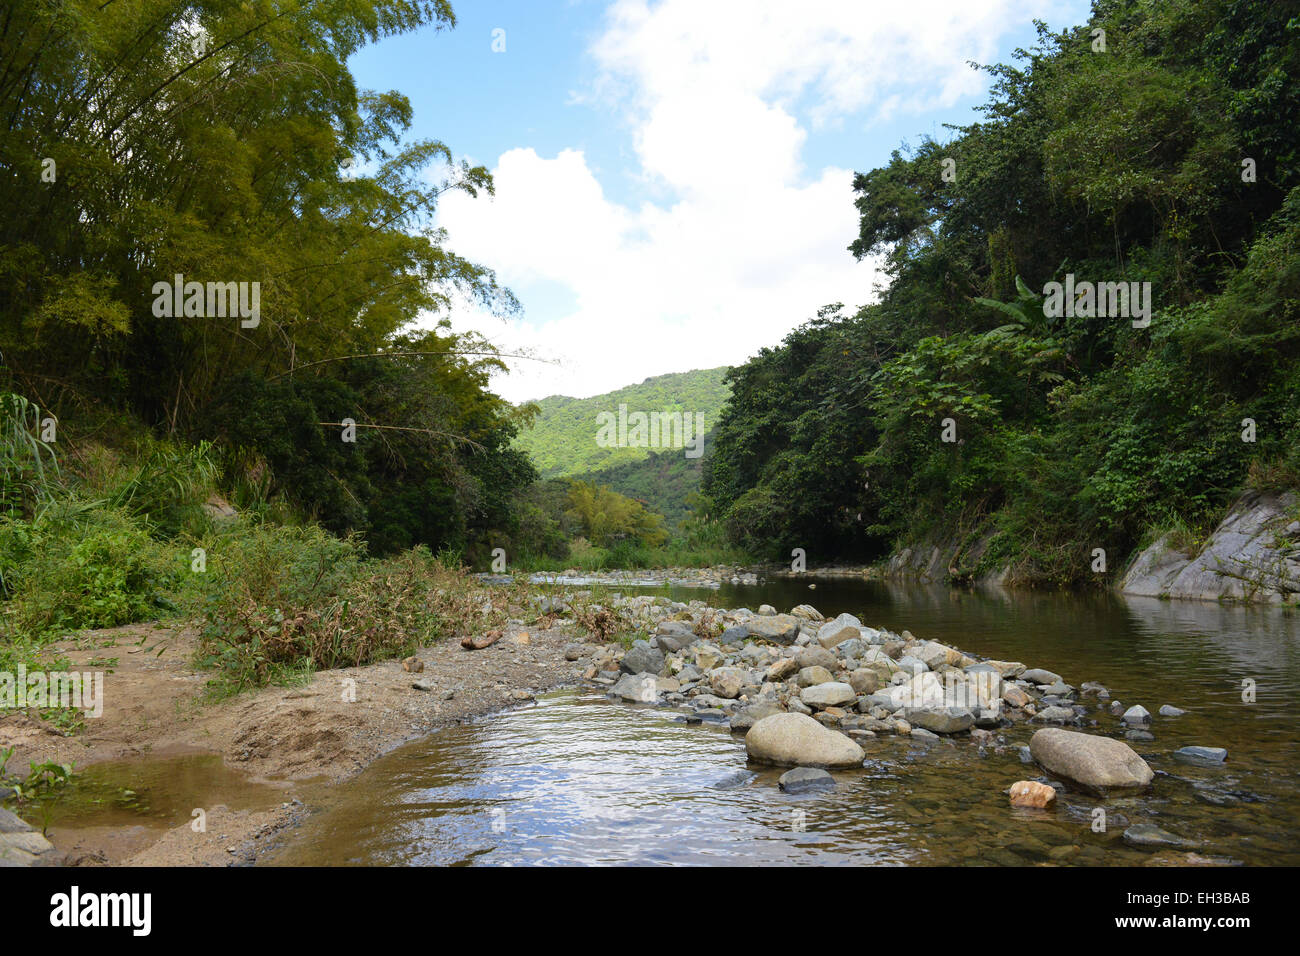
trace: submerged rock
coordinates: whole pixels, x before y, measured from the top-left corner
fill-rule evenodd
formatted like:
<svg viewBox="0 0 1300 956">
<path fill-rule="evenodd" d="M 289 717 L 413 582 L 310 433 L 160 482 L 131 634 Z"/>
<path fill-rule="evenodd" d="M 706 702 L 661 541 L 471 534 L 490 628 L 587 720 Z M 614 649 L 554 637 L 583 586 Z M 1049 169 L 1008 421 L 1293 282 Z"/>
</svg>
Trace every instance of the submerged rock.
<svg viewBox="0 0 1300 956">
<path fill-rule="evenodd" d="M 845 735 L 829 730 L 810 717 L 795 713 L 784 713 L 765 717 L 753 725 L 745 737 L 747 755 L 756 762 L 787 766 L 848 767 L 860 766 L 865 758 L 863 749 Z"/>
<path fill-rule="evenodd" d="M 1029 745 L 1033 758 L 1052 774 L 1093 790 L 1104 791 L 1111 789 L 1146 787 L 1154 777 L 1153 771 L 1131 747 L 1116 739 L 1056 728 L 1046 728 L 1036 731 Z"/>
<path fill-rule="evenodd" d="M 1216 766 L 1223 763 L 1227 756 L 1227 750 L 1223 748 L 1215 748 L 1200 746 L 1187 746 L 1176 751 L 1172 754 L 1177 761 L 1202 766 Z"/>
<path fill-rule="evenodd" d="M 817 790 L 833 789 L 835 785 L 834 779 L 826 770 L 801 766 L 786 772 L 779 779 L 778 784 L 781 790 L 788 793 L 799 793 Z"/>
<path fill-rule="evenodd" d="M 1123 834 L 1123 841 L 1128 845 L 1147 848 L 1189 847 L 1195 844 L 1152 824 L 1137 824 L 1127 828 Z"/>
</svg>

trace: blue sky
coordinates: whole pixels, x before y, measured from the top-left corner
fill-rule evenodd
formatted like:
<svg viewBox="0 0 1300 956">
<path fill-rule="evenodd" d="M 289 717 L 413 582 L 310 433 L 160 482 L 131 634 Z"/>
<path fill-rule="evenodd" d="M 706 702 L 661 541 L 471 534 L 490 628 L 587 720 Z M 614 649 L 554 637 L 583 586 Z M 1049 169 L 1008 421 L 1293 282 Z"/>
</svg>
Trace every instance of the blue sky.
<svg viewBox="0 0 1300 956">
<path fill-rule="evenodd" d="M 406 93 L 415 111 L 412 138 L 440 138 L 459 156 L 494 169 L 498 197 L 447 201 L 438 214 L 456 251 L 495 269 L 523 302 L 524 316 L 506 322 L 460 305 L 452 316 L 455 327 L 474 328 L 509 350 L 530 349 L 550 362 L 520 361 L 493 386 L 516 402 L 549 394 L 592 395 L 660 373 L 742 362 L 834 300 L 855 306 L 869 300 L 878 278 L 873 263 L 855 263 L 845 248 L 855 234 L 850 175 L 886 162 L 892 149 L 928 134 L 946 139 L 943 124 L 971 122 L 988 82 L 964 63 L 1009 60 L 1014 49 L 1034 42 L 1034 16 L 1059 29 L 1086 19 L 1087 3 L 1046 0 L 913 0 L 908 4 L 808 0 L 795 4 L 750 0 L 488 0 L 454 4 L 459 24 L 451 31 L 422 30 L 360 50 L 351 63 L 360 87 Z"/>
</svg>

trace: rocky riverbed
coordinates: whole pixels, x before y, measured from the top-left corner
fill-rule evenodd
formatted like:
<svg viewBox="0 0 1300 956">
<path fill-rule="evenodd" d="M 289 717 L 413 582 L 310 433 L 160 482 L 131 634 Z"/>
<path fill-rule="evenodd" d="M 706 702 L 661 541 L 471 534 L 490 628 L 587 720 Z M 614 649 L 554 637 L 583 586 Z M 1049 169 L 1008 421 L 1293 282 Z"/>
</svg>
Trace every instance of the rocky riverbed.
<svg viewBox="0 0 1300 956">
<path fill-rule="evenodd" d="M 1069 683 L 1061 674 L 1020 661 L 982 660 L 946 644 L 867 625 L 848 613 L 829 620 L 808 603 L 782 614 L 771 608 L 722 610 L 645 596 L 617 599 L 615 609 L 650 635 L 625 646 L 611 642 L 592 654 L 583 676 L 626 703 L 677 709 L 685 723 L 717 723 L 745 736 L 747 757 L 754 763 L 798 769 L 780 778 L 781 788 L 795 793 L 835 784 L 825 770 L 861 768 L 873 737 L 896 735 L 937 742 L 942 738 L 999 752 L 1011 746 L 1006 732 L 1020 725 L 1034 730 L 1028 744 L 1018 749 L 1031 779 L 1006 781 L 1009 801 L 1017 806 L 1046 807 L 1063 787 L 1102 798 L 1114 793 L 1142 794 L 1153 781 L 1154 771 L 1130 744 L 1151 742 L 1151 711 L 1112 699 L 1106 687 L 1096 682 Z M 1172 755 L 1176 760 L 1204 766 L 1222 762 L 1228 754 L 1220 748 L 1186 747 Z M 1130 845 L 1178 846 L 1178 838 L 1162 831 L 1134 833 Z M 1122 727 L 1125 740 L 1097 731 L 1102 715 Z M 1163 719 L 1176 719 L 1183 711 L 1169 703 L 1154 707 Z M 568 654 L 587 659 L 589 646 L 571 645 Z"/>
</svg>

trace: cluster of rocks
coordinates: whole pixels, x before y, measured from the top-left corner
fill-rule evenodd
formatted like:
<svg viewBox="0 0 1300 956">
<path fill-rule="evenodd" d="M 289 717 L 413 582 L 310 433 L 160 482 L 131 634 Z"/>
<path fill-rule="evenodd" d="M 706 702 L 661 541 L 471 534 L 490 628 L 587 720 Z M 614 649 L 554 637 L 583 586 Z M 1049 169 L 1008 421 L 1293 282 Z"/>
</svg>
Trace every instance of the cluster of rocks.
<svg viewBox="0 0 1300 956">
<path fill-rule="evenodd" d="M 917 737 L 933 737 L 1004 726 L 1006 721 L 1034 721 L 1059 724 L 1081 724 L 1085 708 L 1072 706 L 1075 691 L 1058 674 L 1009 661 L 981 661 L 944 644 L 867 626 L 848 613 L 827 621 L 813 606 L 804 604 L 783 615 L 768 606 L 715 612 L 711 621 L 703 605 L 655 604 L 655 599 L 633 598 L 624 605 L 640 611 L 653 633 L 626 649 L 610 644 L 595 656 L 586 676 L 611 687 L 613 695 L 632 702 L 658 702 L 687 709 L 702 719 L 728 722 L 733 731 L 747 731 L 765 717 L 794 713 L 808 722 L 784 721 L 786 727 L 817 725 L 856 742 L 881 734 L 907 734 Z M 763 759 L 764 745 L 753 744 L 755 759 Z"/>
<path fill-rule="evenodd" d="M 1014 661 L 980 660 L 944 644 L 867 626 L 848 613 L 827 621 L 812 605 L 802 604 L 785 615 L 770 607 L 716 611 L 698 602 L 677 605 L 659 597 L 621 601 L 620 609 L 651 634 L 626 648 L 610 643 L 595 653 L 584 675 L 624 701 L 671 707 L 683 711 L 686 722 L 714 721 L 744 735 L 748 758 L 758 763 L 799 768 L 781 777 L 781 789 L 797 793 L 835 785 L 826 769 L 860 767 L 865 760 L 864 743 L 883 734 L 929 739 L 964 735 L 983 744 L 995 739 L 994 729 L 1041 724 L 1022 753 L 1023 761 L 1037 764 L 1052 777 L 1095 794 L 1146 788 L 1155 776 L 1149 765 L 1124 740 L 1069 729 L 1095 723 L 1080 700 L 1088 696 L 1120 718 L 1133 739 L 1142 740 L 1152 716 L 1145 708 L 1112 701 L 1105 686 L 1088 681 L 1076 689 L 1056 673 Z M 1014 805 L 1045 808 L 1055 801 L 1056 789 L 1040 781 L 1017 781 L 1008 792 Z M 1173 755 L 1184 762 L 1211 765 L 1227 757 L 1219 748 L 1191 747 Z M 1184 712 L 1166 704 L 1158 712 L 1172 718 Z M 1149 837 L 1137 833 L 1134 845 Z"/>
<path fill-rule="evenodd" d="M 673 568 L 634 570 L 585 571 L 574 568 L 559 572 L 538 572 L 529 576 L 528 583 L 536 585 L 556 585 L 570 587 L 588 587 L 596 585 L 637 588 L 672 586 L 677 587 L 719 589 L 724 582 L 736 585 L 754 585 L 759 583 L 759 575 L 754 571 L 734 566 L 714 566 L 702 568 Z M 479 574 L 479 578 L 487 583 L 513 583 L 513 578 L 508 575 Z"/>
</svg>

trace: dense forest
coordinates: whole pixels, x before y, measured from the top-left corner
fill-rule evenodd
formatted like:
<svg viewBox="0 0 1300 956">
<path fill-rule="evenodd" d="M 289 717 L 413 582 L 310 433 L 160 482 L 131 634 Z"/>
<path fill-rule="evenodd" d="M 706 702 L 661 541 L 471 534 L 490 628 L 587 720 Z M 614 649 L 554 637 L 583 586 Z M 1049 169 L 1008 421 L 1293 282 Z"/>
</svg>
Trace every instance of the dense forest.
<svg viewBox="0 0 1300 956">
<path fill-rule="evenodd" d="M 412 107 L 401 93 L 357 89 L 346 62 L 359 47 L 397 33 L 451 27 L 456 20 L 447 0 L 332 0 L 287 6 L 264 0 L 116 0 L 14 0 L 0 16 L 0 272 L 0 391 L 6 392 L 6 420 L 20 446 L 46 422 L 58 423 L 43 449 L 85 473 L 88 442 L 144 464 L 164 482 L 216 483 L 243 509 L 278 504 L 335 532 L 363 532 L 373 553 L 385 553 L 418 544 L 477 553 L 515 526 L 514 498 L 537 474 L 513 441 L 522 415 L 488 389 L 489 372 L 503 360 L 477 336 L 453 333 L 444 318 L 452 295 L 463 295 L 505 316 L 519 308 L 490 270 L 455 255 L 432 220 L 440 195 L 491 193 L 489 172 L 457 159 L 443 142 L 409 140 Z M 3 510 L 16 520 L 31 519 L 45 493 L 40 450 L 6 467 Z M 148 443 L 171 442 L 168 468 Z M 444 319 L 418 330 L 411 323 L 420 315 Z"/>
<path fill-rule="evenodd" d="M 1124 555 L 1157 531 L 1201 536 L 1242 488 L 1300 486 L 1300 56 L 1300 7 L 1272 0 L 1195 0 L 1177 4 L 1100 0 L 1087 24 L 1058 34 L 1039 24 L 1039 42 L 1010 65 L 985 67 L 995 82 L 979 121 L 901 152 L 853 181 L 861 230 L 850 246 L 854 257 L 881 256 L 891 281 L 880 300 L 852 314 L 835 304 L 731 374 L 732 396 L 705 464 L 703 513 L 726 523 L 731 541 L 767 558 L 786 559 L 793 546 L 807 549 L 809 561 L 877 557 L 908 544 L 943 539 L 983 543 L 957 577 L 1009 566 L 1019 580 L 1064 583 L 1087 578 L 1092 547 Z M 1102 301 L 1103 283 L 1129 283 L 1128 312 L 1112 287 Z"/>
</svg>

